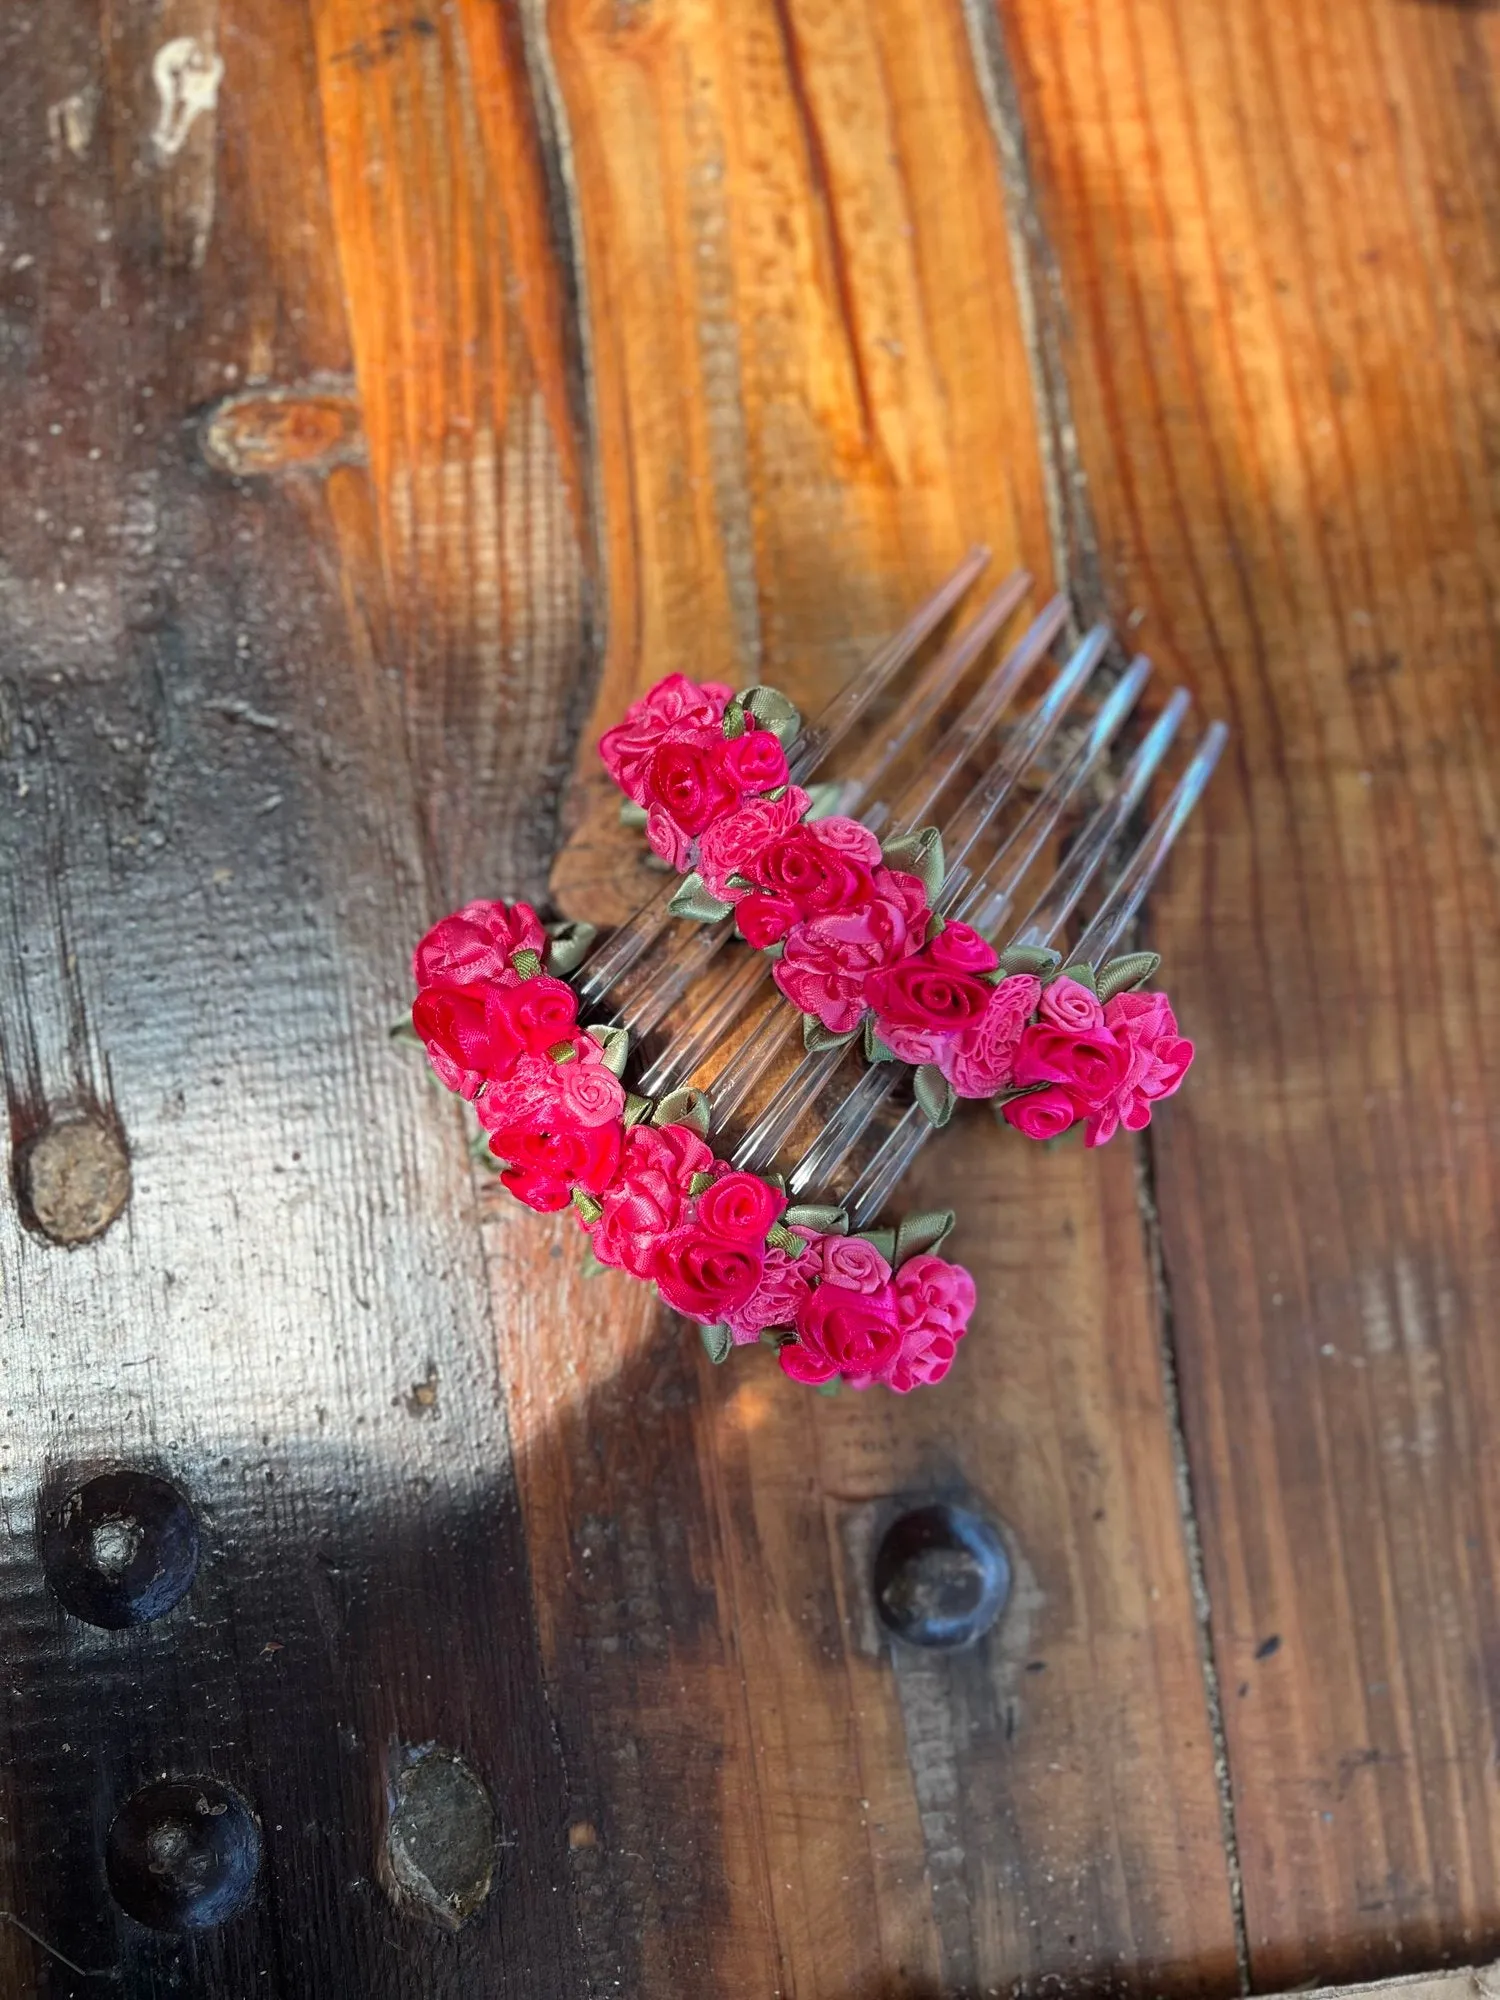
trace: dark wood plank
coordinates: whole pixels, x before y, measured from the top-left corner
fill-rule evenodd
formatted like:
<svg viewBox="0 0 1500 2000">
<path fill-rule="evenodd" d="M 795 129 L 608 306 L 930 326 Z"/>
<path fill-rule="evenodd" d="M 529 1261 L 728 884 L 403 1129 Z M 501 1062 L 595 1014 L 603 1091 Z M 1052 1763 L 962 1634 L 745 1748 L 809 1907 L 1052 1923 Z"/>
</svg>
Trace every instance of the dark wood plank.
<svg viewBox="0 0 1500 2000">
<path fill-rule="evenodd" d="M 1149 614 L 1141 635 L 1233 722 L 1237 744 L 1153 920 L 1201 1065 L 1153 1149 L 1228 1736 L 1249 1945 L 1261 1988 L 1492 1954 L 1500 1937 L 1500 1770 L 1495 1753 L 1499 1504 L 1495 1481 L 1496 1092 L 1500 1071 L 1497 965 L 1494 351 L 1500 168 L 1495 115 L 1496 16 L 1482 8 L 1435 5 L 1054 6 L 1018 0 L 1003 15 L 1026 109 L 1034 170 L 1072 311 L 1063 339 L 1112 605 Z"/>
<path fill-rule="evenodd" d="M 914 1195 L 963 1189 L 960 1253 L 975 1266 L 986 1303 L 951 1383 L 908 1399 L 798 1397 L 762 1355 L 711 1372 L 688 1330 L 652 1314 L 626 1281 L 578 1279 L 576 1232 L 559 1228 L 557 1276 L 502 1324 L 550 1685 L 575 1770 L 596 1773 L 603 1816 L 578 1829 L 577 1863 L 614 1950 L 591 1961 L 630 1991 L 932 1996 L 1103 1976 L 1132 1991 L 1233 1985 L 1234 1933 L 1158 1362 L 1157 1324 L 1129 1158 L 1038 1160 L 976 1118 L 947 1133 Z M 571 911 L 621 915 L 655 880 L 627 862 L 591 737 L 651 677 L 671 669 L 775 680 L 816 704 L 977 536 L 1049 576 L 1042 473 L 997 164 L 958 8 L 730 1 L 689 10 L 554 0 L 547 17 L 582 227 L 611 612 L 605 681 L 580 756 L 579 833 L 553 880 Z M 909 1499 L 964 1494 L 1000 1518 L 1024 1582 L 1012 1617 L 975 1656 L 935 1667 L 896 1661 L 870 1630 L 871 1536 Z M 506 1285 L 538 1222 L 496 1208 L 493 1267 Z"/>
<path fill-rule="evenodd" d="M 518 43 L 498 11 L 183 5 L 153 13 L 61 4 L 0 22 L 0 166 L 4 203 L 0 779 L 5 795 L 0 1011 L 13 1163 L 62 1116 L 91 1112 L 125 1135 L 134 1190 L 112 1230 L 72 1250 L 0 1215 L 5 1354 L 0 1714 L 0 1977 L 15 1994 L 545 1995 L 585 1989 L 567 1886 L 566 1781 L 543 1685 L 489 1293 L 456 1117 L 387 1039 L 407 1000 L 409 943 L 442 904 L 478 881 L 538 879 L 574 716 L 593 674 L 569 324 Z M 203 1536 L 196 1584 L 173 1612 L 131 1631 L 102 1630 L 66 1613 L 46 1587 L 33 1532 L 40 1487 L 104 1463 L 161 1470 L 189 1496 Z M 101 1859 L 107 1824 L 124 1798 L 163 1774 L 228 1781 L 259 1814 L 266 1852 L 259 1897 L 224 1927 L 186 1936 L 143 1929 L 110 1900 Z M 433 1743 L 459 1754 L 487 1787 L 499 1832 L 493 1893 L 458 1936 L 395 1909 L 382 1888 L 386 1818 L 410 1754 Z"/>
</svg>

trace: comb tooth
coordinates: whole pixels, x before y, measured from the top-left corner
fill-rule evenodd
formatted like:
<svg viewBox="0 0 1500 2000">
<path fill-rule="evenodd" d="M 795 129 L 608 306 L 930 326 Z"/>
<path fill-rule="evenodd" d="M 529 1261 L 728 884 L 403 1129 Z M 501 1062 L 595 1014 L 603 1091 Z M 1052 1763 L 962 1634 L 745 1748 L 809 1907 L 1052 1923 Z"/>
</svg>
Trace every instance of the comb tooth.
<svg viewBox="0 0 1500 2000">
<path fill-rule="evenodd" d="M 747 1133 L 731 1156 L 736 1167 L 751 1172 L 768 1167 L 797 1122 L 811 1109 L 823 1087 L 848 1053 L 847 1045 L 808 1054 Z"/>
<path fill-rule="evenodd" d="M 1227 727 L 1217 722 L 1206 731 L 1194 755 L 1153 824 L 1129 858 L 1092 923 L 1074 947 L 1071 957 L 1099 967 L 1135 913 L 1197 803 L 1227 739 Z M 855 1229 L 869 1224 L 879 1213 L 934 1129 L 915 1103 L 907 1108 L 855 1181 L 843 1202 Z M 1023 928 L 1012 942 L 1034 941 Z M 810 1185 L 797 1189 L 803 1195 Z"/>
<path fill-rule="evenodd" d="M 1025 945 L 1049 945 L 1106 861 L 1113 844 L 1143 798 L 1150 781 L 1164 759 L 1191 704 L 1186 691 L 1178 689 L 1143 739 L 1110 797 L 1103 801 L 1080 831 L 1067 856 L 1023 920 L 1014 942 Z"/>
<path fill-rule="evenodd" d="M 858 813 L 875 786 L 909 748 L 987 644 L 1008 621 L 1033 581 L 1027 571 L 1017 570 L 997 588 L 903 700 L 899 708 L 857 758 L 843 781 L 838 811 L 848 814 Z M 867 824 L 879 824 L 865 815 Z"/>
<path fill-rule="evenodd" d="M 1096 968 L 1103 961 L 1139 908 L 1198 801 L 1229 737 L 1226 724 L 1216 722 L 1207 729 L 1192 759 L 1160 813 L 1076 947 L 1077 955 Z"/>
<path fill-rule="evenodd" d="M 988 550 L 976 545 L 952 573 L 917 609 L 906 624 L 836 696 L 815 724 L 801 733 L 787 759 L 794 783 L 811 776 L 825 756 L 855 724 L 867 706 L 963 596 L 989 560 Z M 630 971 L 671 922 L 669 906 L 679 884 L 670 880 L 591 954 L 573 981 L 586 1008 L 595 1008 L 626 973 Z"/>
<path fill-rule="evenodd" d="M 667 1048 L 643 1073 L 639 1087 L 643 1095 L 657 1097 L 684 1083 L 722 1041 L 754 994 L 770 979 L 770 963 L 760 954 L 746 954 L 717 981 L 709 994 L 702 999 Z"/>
<path fill-rule="evenodd" d="M 961 599 L 989 561 L 989 550 L 979 544 L 972 548 L 948 579 L 921 605 L 906 626 L 881 648 L 855 677 L 841 689 L 798 738 L 788 757 L 792 782 L 803 783 L 845 737 L 898 670 Z"/>
<path fill-rule="evenodd" d="M 862 818 L 876 832 L 890 820 L 895 832 L 907 832 L 922 824 L 959 768 L 992 728 L 1062 628 L 1067 616 L 1067 601 L 1059 596 L 1046 606 L 1010 652 L 980 686 L 960 716 L 936 746 L 930 758 L 892 807 L 878 802 Z"/>
<path fill-rule="evenodd" d="M 985 921 L 974 926 L 991 937 L 1018 887 L 1069 802 L 1105 754 L 1150 676 L 1151 662 L 1138 657 L 1106 699 L 1092 725 L 959 905 L 958 915 L 965 917 L 977 907 L 982 908 Z M 858 1144 L 905 1074 L 902 1064 L 880 1064 L 866 1071 L 794 1168 L 787 1183 L 793 1195 L 799 1196 L 827 1181 Z"/>
<path fill-rule="evenodd" d="M 1149 659 L 1136 658 L 1102 704 L 1093 722 L 1050 782 L 957 903 L 954 914 L 991 938 L 1064 810 L 1102 760 L 1153 671 Z"/>
<path fill-rule="evenodd" d="M 709 1089 L 713 1130 L 718 1130 L 732 1117 L 767 1072 L 779 1052 L 791 1038 L 799 1018 L 777 993 L 761 1021 L 736 1051 Z"/>
</svg>

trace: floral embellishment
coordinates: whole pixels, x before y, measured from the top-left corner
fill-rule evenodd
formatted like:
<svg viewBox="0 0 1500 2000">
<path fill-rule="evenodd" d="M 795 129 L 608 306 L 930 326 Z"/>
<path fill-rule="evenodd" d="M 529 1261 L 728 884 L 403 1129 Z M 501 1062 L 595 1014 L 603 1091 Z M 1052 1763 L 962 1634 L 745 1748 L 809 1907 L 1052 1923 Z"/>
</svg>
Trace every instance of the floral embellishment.
<svg viewBox="0 0 1500 2000">
<path fill-rule="evenodd" d="M 713 1359 L 760 1340 L 776 1347 L 785 1373 L 818 1386 L 887 1384 L 898 1391 L 941 1378 L 973 1304 L 973 1282 L 923 1249 L 943 1235 L 952 1217 L 920 1217 L 895 1263 L 869 1238 L 848 1235 L 841 1211 L 790 1209 L 781 1186 L 719 1158 L 692 1124 L 652 1120 L 650 1103 L 624 1091 L 629 1042 L 621 1030 L 579 1028 L 575 988 L 545 969 L 549 936 L 527 905 L 476 904 L 435 926 L 416 949 L 413 1025 L 441 1082 L 472 1102 L 500 1183 L 522 1203 L 544 1213 L 573 1209 L 598 1268 L 617 1268 L 653 1285 L 667 1305 L 699 1324 Z M 754 800 L 745 810 L 760 827 L 782 823 L 773 840 L 754 842 L 758 861 L 780 840 L 769 869 L 794 910 L 814 906 L 852 871 L 869 870 L 869 836 L 852 822 L 836 823 L 828 843 L 795 838 L 795 825 L 756 811 Z M 889 878 L 874 936 L 884 949 L 910 944 L 920 885 Z M 644 709 L 614 748 L 644 789 L 662 769 L 644 743 L 652 715 Z M 1138 1088 L 1153 1090 L 1167 1060 L 1161 1022 L 1143 1017 L 1136 1036 Z M 682 736 L 678 747 L 704 757 L 667 766 L 680 810 L 697 769 L 713 770 L 717 749 Z M 951 1272 L 945 1312 L 918 1304 L 907 1264 Z M 704 702 L 683 682 L 661 704 L 685 732 L 699 729 Z M 778 763 L 758 746 L 725 761 L 730 771 L 775 772 Z M 733 747 L 760 733 L 743 724 L 725 743 Z"/>
</svg>

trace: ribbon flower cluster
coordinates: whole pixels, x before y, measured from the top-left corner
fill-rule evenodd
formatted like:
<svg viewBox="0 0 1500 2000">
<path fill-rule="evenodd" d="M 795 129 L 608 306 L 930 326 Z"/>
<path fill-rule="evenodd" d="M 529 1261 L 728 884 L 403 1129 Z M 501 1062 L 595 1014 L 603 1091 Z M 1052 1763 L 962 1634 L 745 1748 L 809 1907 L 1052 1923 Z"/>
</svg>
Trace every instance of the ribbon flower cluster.
<svg viewBox="0 0 1500 2000">
<path fill-rule="evenodd" d="M 952 1224 L 952 1214 L 908 1216 L 897 1229 L 853 1235 L 837 1207 L 791 1207 L 781 1186 L 716 1157 L 707 1142 L 708 1108 L 700 1093 L 680 1091 L 654 1105 L 624 1089 L 629 1038 L 619 1029 L 579 1029 L 576 993 L 564 978 L 558 944 L 528 906 L 476 901 L 436 925 L 415 949 L 413 1026 L 440 1081 L 473 1104 L 504 1185 L 522 1202 L 543 1212 L 573 1207 L 597 1267 L 621 1269 L 653 1285 L 667 1303 L 701 1326 L 709 1355 L 720 1361 L 736 1346 L 762 1341 L 774 1347 L 787 1376 L 820 1386 L 884 1384 L 900 1394 L 946 1375 L 975 1305 L 969 1272 L 934 1253 Z"/>
<path fill-rule="evenodd" d="M 941 838 L 930 826 L 884 843 L 854 818 L 823 813 L 824 800 L 790 782 L 786 753 L 801 728 L 796 709 L 779 691 L 759 686 L 735 697 L 727 686 L 671 675 L 656 683 L 600 741 L 601 755 L 658 858 L 688 877 L 671 904 L 678 915 L 714 922 L 732 912 L 741 937 L 776 958 L 773 979 L 802 1015 L 809 1047 L 830 1047 L 863 1034 L 867 1057 L 913 1064 L 917 1099 L 932 1123 L 945 1123 L 957 1098 L 992 1100 L 1011 1128 L 1042 1141 L 1081 1124 L 1089 1147 L 1149 1124 L 1152 1105 L 1178 1089 L 1194 1055 L 1163 992 L 1140 991 L 1160 962 L 1154 953 L 1129 954 L 1100 967 L 1063 965 L 1050 949 L 1019 948 L 1000 953 L 974 929 L 933 909 L 945 873 Z"/>
</svg>

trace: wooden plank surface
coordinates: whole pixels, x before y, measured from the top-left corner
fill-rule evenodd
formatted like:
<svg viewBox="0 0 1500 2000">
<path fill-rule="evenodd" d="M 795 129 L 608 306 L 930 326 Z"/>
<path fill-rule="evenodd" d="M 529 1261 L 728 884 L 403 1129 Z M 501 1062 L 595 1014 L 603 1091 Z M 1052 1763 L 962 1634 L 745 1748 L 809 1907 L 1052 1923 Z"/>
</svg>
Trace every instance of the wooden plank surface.
<svg viewBox="0 0 1500 2000">
<path fill-rule="evenodd" d="M 17 1197 L 31 1144 L 70 1118 L 128 1146 L 133 1188 L 108 1234 L 62 1249 L 17 1202 L 0 1222 L 6 1428 L 0 1452 L 0 1991 L 22 1994 L 742 1995 L 921 2000 L 1062 1987 L 1209 1993 L 1479 1957 L 1497 1942 L 1493 1367 L 1494 793 L 1492 374 L 1496 203 L 1491 17 L 1445 4 L 986 0 L 456 0 L 409 11 L 372 0 L 174 0 L 132 11 L 65 0 L 0 22 L 0 794 L 0 1025 Z M 959 1239 L 985 1301 L 953 1379 L 914 1398 L 799 1396 L 762 1357 L 721 1372 L 622 1279 L 583 1280 L 576 1232 L 497 1202 L 466 1170 L 455 1111 L 388 1047 L 414 934 L 465 895 L 534 893 L 608 920 L 655 885 L 618 829 L 591 742 L 634 691 L 673 667 L 827 693 L 974 539 L 1124 620 L 1236 730 L 1236 750 L 1153 915 L 1201 1065 L 1140 1156 L 1026 1149 L 969 1118 L 925 1154 L 913 1200 L 964 1188 Z M 49 1592 L 34 1530 L 42 1498 L 106 1463 L 166 1474 L 198 1512 L 199 1578 L 176 1610 L 131 1632 L 82 1623 Z M 266 1866 L 249 1909 L 191 1936 L 143 1930 L 110 1895 L 104 1835 L 123 1798 L 164 1774 L 233 1785 L 260 1815 Z M 871 1613 L 872 1546 L 903 1508 L 961 1500 L 999 1522 L 1016 1588 L 995 1635 L 961 1658 L 892 1647 Z M 400 1880 L 387 1827 L 427 1745 L 460 1755 L 496 1814 L 495 1887 L 454 1934 Z M 1191 1565 L 1201 1541 L 1212 1659 Z"/>
<path fill-rule="evenodd" d="M 1496 1763 L 1497 1625 L 1495 1105 L 1500 1062 L 1496 969 L 1495 372 L 1497 244 L 1496 17 L 1481 7 L 1400 4 L 1055 6 L 1019 0 L 1003 9 L 1042 207 L 1070 309 L 1063 343 L 1112 607 L 1148 613 L 1141 636 L 1235 725 L 1235 748 L 1152 924 L 1201 1047 L 1200 1073 L 1153 1148 L 1178 1356 L 1213 1611 L 1253 1975 L 1265 1988 L 1490 1953 L 1500 1935 L 1500 1769 Z"/>
</svg>

